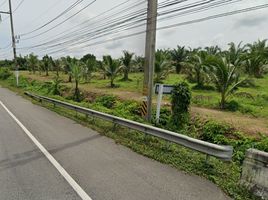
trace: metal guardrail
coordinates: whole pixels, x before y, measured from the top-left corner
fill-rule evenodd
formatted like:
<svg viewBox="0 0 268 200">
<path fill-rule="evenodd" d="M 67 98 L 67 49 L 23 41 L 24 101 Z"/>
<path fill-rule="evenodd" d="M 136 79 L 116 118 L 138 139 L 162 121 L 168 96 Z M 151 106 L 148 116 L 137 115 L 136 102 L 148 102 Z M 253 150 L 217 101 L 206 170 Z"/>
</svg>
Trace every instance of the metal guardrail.
<svg viewBox="0 0 268 200">
<path fill-rule="evenodd" d="M 94 117 L 96 117 L 120 125 L 154 136 L 179 144 L 190 149 L 198 151 L 225 161 L 230 161 L 232 158 L 233 150 L 233 146 L 218 145 L 196 139 L 183 135 L 173 132 L 144 124 L 122 118 L 100 112 L 61 101 L 46 97 L 32 94 L 28 92 L 25 92 L 26 95 L 41 101 L 43 100 L 62 107 Z"/>
</svg>

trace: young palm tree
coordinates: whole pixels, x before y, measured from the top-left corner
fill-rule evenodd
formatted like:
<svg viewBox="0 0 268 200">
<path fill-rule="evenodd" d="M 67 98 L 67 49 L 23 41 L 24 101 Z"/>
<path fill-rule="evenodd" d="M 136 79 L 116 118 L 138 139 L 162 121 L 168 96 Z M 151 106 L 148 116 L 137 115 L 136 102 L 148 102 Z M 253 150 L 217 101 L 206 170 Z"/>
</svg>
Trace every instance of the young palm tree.
<svg viewBox="0 0 268 200">
<path fill-rule="evenodd" d="M 170 51 L 170 55 L 171 57 L 172 63 L 175 67 L 176 69 L 176 73 L 179 74 L 181 72 L 183 65 L 184 62 L 186 62 L 188 55 L 189 52 L 186 50 L 184 46 L 183 47 L 177 46 L 177 49 L 174 49 Z"/>
<path fill-rule="evenodd" d="M 95 67 L 96 63 L 97 62 L 89 59 L 82 63 L 83 77 L 84 80 L 87 84 L 92 78 L 92 73 Z"/>
<path fill-rule="evenodd" d="M 245 81 L 245 79 L 240 80 L 239 78 L 239 74 L 237 72 L 238 67 L 231 64 L 228 60 L 227 58 L 223 57 L 212 56 L 208 58 L 207 63 L 210 68 L 209 71 L 209 75 L 221 95 L 220 108 L 224 109 L 226 105 L 226 103 L 231 94 L 235 92 L 241 83 Z"/>
<path fill-rule="evenodd" d="M 76 101 L 79 101 L 80 99 L 79 83 L 81 79 L 81 78 L 83 75 L 82 66 L 81 68 L 81 63 L 77 61 L 74 59 L 69 63 L 70 65 L 71 71 L 71 75 L 75 82 L 75 91 L 74 96 Z"/>
<path fill-rule="evenodd" d="M 110 85 L 112 88 L 115 87 L 114 81 L 117 76 L 121 70 L 122 69 L 121 62 L 121 61 L 116 59 L 112 59 L 112 57 L 110 56 L 104 56 L 103 58 L 105 70 L 108 77 L 109 75 L 110 79 Z"/>
<path fill-rule="evenodd" d="M 221 52 L 221 48 L 220 47 L 216 45 L 216 46 L 205 47 L 205 49 L 209 55 L 219 55 Z"/>
<path fill-rule="evenodd" d="M 124 56 L 121 59 L 123 66 L 124 76 L 122 80 L 124 81 L 128 81 L 130 80 L 128 74 L 129 76 L 129 73 L 131 69 L 133 56 L 134 56 L 134 53 L 131 53 L 127 51 L 123 51 Z"/>
<path fill-rule="evenodd" d="M 188 78 L 197 83 L 196 87 L 200 88 L 204 86 L 204 83 L 206 79 L 207 73 L 205 73 L 206 65 L 208 54 L 206 51 L 200 51 L 196 53 L 189 57 L 189 62 L 188 60 L 187 65 L 189 66 L 187 69 Z"/>
<path fill-rule="evenodd" d="M 167 76 L 173 71 L 173 67 L 170 60 L 168 58 L 168 53 L 164 51 L 158 50 L 155 55 L 155 77 L 154 79 L 155 83 L 162 83 L 162 81 L 166 79 Z"/>
<path fill-rule="evenodd" d="M 138 72 L 142 72 L 144 71 L 145 59 L 144 57 L 140 56 L 135 56 L 134 60 L 133 61 L 133 66 L 135 67 L 135 71 Z"/>
</svg>

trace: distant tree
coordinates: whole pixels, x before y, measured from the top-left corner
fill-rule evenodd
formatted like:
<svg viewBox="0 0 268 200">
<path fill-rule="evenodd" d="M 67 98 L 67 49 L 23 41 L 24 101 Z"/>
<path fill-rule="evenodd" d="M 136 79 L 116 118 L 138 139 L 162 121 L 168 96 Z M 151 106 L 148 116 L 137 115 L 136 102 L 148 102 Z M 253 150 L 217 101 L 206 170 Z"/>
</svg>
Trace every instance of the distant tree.
<svg viewBox="0 0 268 200">
<path fill-rule="evenodd" d="M 216 46 L 205 47 L 205 49 L 209 55 L 219 55 L 221 52 L 221 48 L 220 47 L 216 45 Z"/>
<path fill-rule="evenodd" d="M 183 47 L 179 46 L 177 46 L 177 48 L 170 51 L 171 61 L 172 59 L 172 64 L 174 65 L 176 69 L 176 73 L 179 74 L 181 72 L 183 65 L 186 61 L 188 56 L 189 51 L 186 50 L 184 46 Z"/>
<path fill-rule="evenodd" d="M 85 63 L 89 60 L 92 62 L 96 62 L 96 58 L 95 55 L 91 54 L 87 54 L 83 56 L 80 60 L 81 61 L 84 63 Z"/>
<path fill-rule="evenodd" d="M 17 63 L 19 67 L 20 70 L 26 70 L 27 68 L 27 57 L 22 57 L 20 54 L 17 58 Z"/>
<path fill-rule="evenodd" d="M 27 63 L 29 71 L 34 73 L 32 74 L 35 74 L 36 70 L 37 69 L 39 64 L 39 63 L 37 55 L 36 57 L 33 53 L 29 55 L 27 59 Z"/>
<path fill-rule="evenodd" d="M 162 83 L 166 78 L 173 70 L 173 68 L 168 56 L 168 52 L 159 50 L 158 49 L 155 55 L 155 75 L 154 79 L 155 83 Z"/>
<path fill-rule="evenodd" d="M 72 59 L 70 63 L 69 62 L 71 69 L 71 75 L 75 82 L 75 88 L 74 97 L 76 101 L 80 101 L 80 94 L 79 87 L 79 83 L 82 77 L 83 73 L 82 69 L 81 64 L 80 62 L 74 59 Z"/>
<path fill-rule="evenodd" d="M 193 54 L 190 56 L 189 57 L 187 64 L 188 66 L 186 71 L 188 79 L 196 83 L 198 88 L 202 88 L 204 86 L 204 82 L 206 81 L 207 74 L 205 68 L 206 70 L 206 65 L 208 54 L 206 51 L 202 50 L 198 52 Z"/>
<path fill-rule="evenodd" d="M 47 77 L 48 75 L 49 77 L 49 71 L 51 63 L 50 57 L 47 55 L 45 55 L 42 60 L 43 62 L 43 66 Z"/>
<path fill-rule="evenodd" d="M 260 78 L 264 76 L 262 75 L 267 72 L 268 58 L 268 51 L 267 40 L 257 40 L 259 41 L 252 43 L 254 44 L 247 44 L 248 51 L 246 63 L 246 70 L 250 75 L 254 75 L 256 78 Z"/>
<path fill-rule="evenodd" d="M 239 67 L 242 65 L 244 60 L 245 60 L 246 50 L 246 46 L 242 46 L 242 42 L 240 42 L 236 47 L 235 43 L 232 42 L 228 44 L 229 46 L 228 52 L 227 50 L 225 53 L 225 55 L 226 57 L 232 65 L 235 65 Z"/>
<path fill-rule="evenodd" d="M 145 62 L 145 58 L 141 56 L 135 56 L 134 60 L 133 61 L 133 65 L 135 69 L 136 72 L 143 72 L 144 70 Z"/>
<path fill-rule="evenodd" d="M 122 65 L 121 61 L 116 59 L 112 59 L 112 57 L 110 56 L 104 56 L 103 58 L 105 70 L 107 75 L 110 79 L 110 85 L 113 89 L 115 86 L 114 81 L 117 76 L 121 70 L 122 69 Z"/>
<path fill-rule="evenodd" d="M 93 59 L 88 59 L 86 62 L 81 64 L 82 66 L 83 73 L 83 77 L 85 82 L 89 82 L 92 78 L 92 74 L 96 65 L 96 61 L 92 60 Z"/>
<path fill-rule="evenodd" d="M 122 80 L 124 81 L 128 81 L 130 80 L 128 74 L 129 76 L 129 73 L 131 69 L 132 63 L 133 65 L 132 61 L 134 54 L 135 53 L 131 53 L 127 51 L 123 51 L 123 55 L 124 54 L 122 58 L 121 57 L 121 61 L 123 65 L 124 76 Z"/>
</svg>

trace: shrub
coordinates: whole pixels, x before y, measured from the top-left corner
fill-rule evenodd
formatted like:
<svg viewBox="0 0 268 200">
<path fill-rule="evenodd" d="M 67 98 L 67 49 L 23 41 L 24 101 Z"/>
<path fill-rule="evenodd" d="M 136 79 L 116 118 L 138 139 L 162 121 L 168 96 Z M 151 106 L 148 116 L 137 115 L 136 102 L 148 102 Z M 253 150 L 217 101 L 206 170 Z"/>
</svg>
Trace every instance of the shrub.
<svg viewBox="0 0 268 200">
<path fill-rule="evenodd" d="M 96 99 L 96 103 L 99 103 L 105 107 L 110 109 L 111 107 L 112 109 L 116 102 L 116 97 L 112 95 L 106 95 L 104 96 L 99 97 Z"/>
<path fill-rule="evenodd" d="M 12 74 L 8 68 L 0 68 L 0 80 L 5 80 L 9 78 Z"/>
<path fill-rule="evenodd" d="M 171 123 L 173 127 L 178 129 L 182 128 L 188 123 L 189 119 L 189 108 L 191 100 L 191 94 L 188 83 L 183 82 L 176 85 L 175 86 L 172 92 L 172 98 L 171 102 L 172 104 L 172 108 Z"/>
</svg>

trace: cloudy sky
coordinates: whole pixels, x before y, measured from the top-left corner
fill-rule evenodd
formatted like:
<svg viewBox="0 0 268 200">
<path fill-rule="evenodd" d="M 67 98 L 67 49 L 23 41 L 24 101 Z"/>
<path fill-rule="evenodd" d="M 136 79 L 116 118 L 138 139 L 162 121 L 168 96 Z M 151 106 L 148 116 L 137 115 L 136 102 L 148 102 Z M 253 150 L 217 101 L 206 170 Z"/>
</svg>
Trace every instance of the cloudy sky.
<svg viewBox="0 0 268 200">
<path fill-rule="evenodd" d="M 144 21 L 137 22 L 130 21 L 127 27 L 131 26 L 140 25 L 141 26 L 123 31 L 121 27 L 118 31 L 108 33 L 103 31 L 103 27 L 109 28 L 118 27 L 117 21 L 127 19 L 126 16 L 141 13 L 146 8 L 147 4 L 146 0 L 84 0 L 79 4 L 75 6 L 68 12 L 62 15 L 60 14 L 73 4 L 78 0 L 12 0 L 14 15 L 14 25 L 16 35 L 20 35 L 20 40 L 17 45 L 18 49 L 18 54 L 26 55 L 32 52 L 41 56 L 49 54 L 55 57 L 59 57 L 64 55 L 79 56 L 88 53 L 93 53 L 99 58 L 106 54 L 118 57 L 122 54 L 122 50 L 128 50 L 140 55 L 144 55 L 145 34 L 141 34 L 123 39 L 118 40 L 118 38 L 145 31 Z M 228 43 L 232 41 L 237 43 L 241 41 L 245 43 L 256 41 L 256 40 L 268 38 L 268 8 L 264 9 L 192 24 L 185 25 L 157 31 L 157 48 L 174 48 L 178 45 L 183 45 L 193 47 L 216 45 L 226 48 Z M 189 10 L 183 10 L 171 14 L 176 16 L 164 15 L 159 17 L 158 27 L 176 24 L 202 18 L 209 16 L 264 4 L 268 4 L 268 0 L 231 0 L 232 4 L 222 6 L 214 8 L 206 9 L 201 12 L 199 7 L 193 8 L 195 12 L 190 15 Z M 13 57 L 10 44 L 10 20 L 1 14 L 2 21 L 0 25 L 0 59 Z M 171 9 L 180 8 L 184 8 L 195 4 L 210 1 L 208 0 L 189 0 L 173 6 L 165 8 L 159 9 L 158 13 L 160 14 Z M 4 11 L 8 10 L 7 0 L 0 0 L 0 10 Z M 163 5 L 174 0 L 159 0 L 159 4 Z M 213 0 L 212 3 L 222 2 L 224 0 Z M 53 21 L 52 20 L 59 15 L 60 17 Z M 80 12 L 87 5 L 89 6 Z"/>
</svg>

